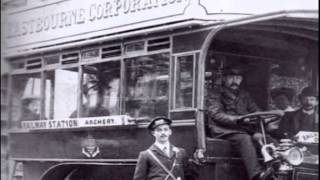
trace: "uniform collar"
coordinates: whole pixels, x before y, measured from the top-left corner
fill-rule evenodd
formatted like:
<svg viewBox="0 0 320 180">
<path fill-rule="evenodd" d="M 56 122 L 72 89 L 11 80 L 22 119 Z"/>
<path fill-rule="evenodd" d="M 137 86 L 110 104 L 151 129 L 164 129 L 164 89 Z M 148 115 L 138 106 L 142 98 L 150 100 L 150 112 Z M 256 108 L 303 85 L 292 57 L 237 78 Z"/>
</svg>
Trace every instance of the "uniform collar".
<svg viewBox="0 0 320 180">
<path fill-rule="evenodd" d="M 156 142 L 153 144 L 159 148 L 159 149 L 163 150 L 165 146 L 167 149 L 170 149 L 170 144 L 171 143 L 167 142 L 163 144 L 159 143 L 160 142 Z"/>
<path fill-rule="evenodd" d="M 160 147 L 157 146 L 155 142 L 149 149 L 156 152 L 158 154 L 164 157 L 168 158 L 170 158 L 170 159 L 176 155 L 177 152 L 178 154 L 179 149 L 171 144 L 169 142 L 169 157 L 165 154 L 162 150 L 164 146 L 163 146 L 161 150 Z"/>
</svg>

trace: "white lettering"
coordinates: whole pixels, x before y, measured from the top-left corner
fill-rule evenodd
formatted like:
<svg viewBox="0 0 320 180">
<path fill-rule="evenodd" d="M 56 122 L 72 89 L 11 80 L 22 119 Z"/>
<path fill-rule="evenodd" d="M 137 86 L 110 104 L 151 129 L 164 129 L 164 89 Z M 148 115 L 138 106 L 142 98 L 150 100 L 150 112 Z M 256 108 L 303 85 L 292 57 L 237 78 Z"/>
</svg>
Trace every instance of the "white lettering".
<svg viewBox="0 0 320 180">
<path fill-rule="evenodd" d="M 94 13 L 96 10 L 96 5 L 95 4 L 91 4 L 90 9 L 89 15 L 89 19 L 90 21 L 94 21 L 96 19 L 96 15 Z"/>
<path fill-rule="evenodd" d="M 104 9 L 100 3 L 97 8 L 97 19 L 101 19 L 103 16 L 103 11 L 104 13 L 103 9 Z"/>
<path fill-rule="evenodd" d="M 80 24 L 84 24 L 88 19 L 88 23 L 118 16 L 132 14 L 157 8 L 165 7 L 170 5 L 177 4 L 183 2 L 188 2 L 188 0 L 106 0 L 102 3 L 94 3 L 90 4 L 86 7 L 75 9 L 71 9 L 67 11 L 62 11 L 44 15 L 42 17 L 41 13 L 38 17 L 31 19 L 17 19 L 17 22 L 11 22 L 6 25 L 6 38 L 10 39 L 11 38 L 22 36 L 26 36 L 30 34 L 35 34 L 40 33 L 45 31 L 46 32 L 69 27 Z"/>
<path fill-rule="evenodd" d="M 36 28 L 36 32 L 41 32 L 43 28 L 42 23 L 42 19 L 40 18 L 37 19 Z"/>
<path fill-rule="evenodd" d="M 140 11 L 140 0 L 133 0 L 133 2 L 131 12 Z"/>
<path fill-rule="evenodd" d="M 120 8 L 121 10 L 122 5 L 120 0 L 116 0 L 116 5 L 115 16 L 118 16 L 119 14 Z"/>
<path fill-rule="evenodd" d="M 43 27 L 44 31 L 48 31 L 50 27 L 50 19 L 47 15 L 44 19 L 43 23 Z"/>
<path fill-rule="evenodd" d="M 161 5 L 164 6 L 168 5 L 167 4 L 167 0 L 162 0 L 162 1 Z"/>
<path fill-rule="evenodd" d="M 131 7 L 130 8 L 131 4 L 131 1 L 129 0 L 123 0 L 123 12 L 126 14 L 129 12 Z"/>
<path fill-rule="evenodd" d="M 84 9 L 80 9 L 78 15 L 77 22 L 75 23 L 80 24 L 81 24 L 85 23 L 86 17 L 85 19 L 85 14 L 86 10 Z"/>
</svg>

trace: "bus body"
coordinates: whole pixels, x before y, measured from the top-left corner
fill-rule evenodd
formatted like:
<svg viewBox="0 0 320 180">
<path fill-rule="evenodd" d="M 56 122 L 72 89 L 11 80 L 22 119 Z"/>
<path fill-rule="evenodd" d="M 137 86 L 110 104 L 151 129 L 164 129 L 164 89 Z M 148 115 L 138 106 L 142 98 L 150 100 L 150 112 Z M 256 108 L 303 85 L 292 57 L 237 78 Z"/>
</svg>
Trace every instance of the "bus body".
<svg viewBox="0 0 320 180">
<path fill-rule="evenodd" d="M 274 9 L 274 1 L 266 2 L 262 14 L 257 14 L 254 1 L 245 1 L 253 6 L 236 6 L 232 8 L 221 2 L 177 0 L 159 1 L 110 1 L 96 0 L 89 3 L 72 1 L 54 1 L 40 6 L 31 4 L 29 9 L 8 9 L 6 39 L 5 59 L 11 67 L 9 83 L 9 105 L 10 129 L 9 133 L 10 161 L 14 162 L 10 170 L 10 179 L 38 180 L 77 179 L 132 179 L 136 162 L 139 152 L 148 148 L 153 142 L 153 138 L 146 129 L 148 123 L 154 116 L 167 116 L 173 120 L 173 135 L 170 141 L 177 146 L 185 148 L 191 157 L 196 152 L 204 155 L 200 168 L 199 179 L 217 179 L 239 180 L 247 178 L 241 159 L 228 142 L 210 136 L 207 127 L 207 119 L 206 100 L 211 90 L 220 86 L 224 67 L 239 62 L 247 66 L 248 70 L 244 86 L 252 95 L 257 104 L 265 111 L 275 108 L 270 96 L 271 89 L 285 86 L 293 89 L 297 92 L 293 105 L 298 108 L 297 94 L 307 85 L 315 85 L 318 89 L 318 10 L 312 10 L 314 3 L 302 9 L 294 5 L 287 10 L 281 4 Z M 279 174 L 279 178 L 302 180 L 318 179 L 318 148 L 311 144 L 309 148 L 311 153 L 302 164 L 289 173 Z M 155 12 L 154 20 L 147 20 Z M 126 19 L 134 15 L 133 20 Z M 225 1 L 231 3 L 238 4 L 233 1 Z"/>
</svg>

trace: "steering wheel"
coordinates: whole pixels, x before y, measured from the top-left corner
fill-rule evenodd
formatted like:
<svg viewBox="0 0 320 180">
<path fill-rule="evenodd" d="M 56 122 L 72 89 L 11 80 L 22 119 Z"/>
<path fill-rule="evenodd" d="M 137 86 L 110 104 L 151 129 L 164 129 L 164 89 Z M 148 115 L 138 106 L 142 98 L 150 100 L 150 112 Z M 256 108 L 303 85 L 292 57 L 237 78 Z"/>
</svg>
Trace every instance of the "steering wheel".
<svg viewBox="0 0 320 180">
<path fill-rule="evenodd" d="M 252 113 L 242 116 L 238 121 L 239 124 L 258 124 L 261 119 L 264 123 L 264 124 L 268 124 L 274 122 L 278 120 L 282 117 L 284 113 L 282 111 L 276 110 L 272 110 L 274 111 L 265 111 Z"/>
</svg>

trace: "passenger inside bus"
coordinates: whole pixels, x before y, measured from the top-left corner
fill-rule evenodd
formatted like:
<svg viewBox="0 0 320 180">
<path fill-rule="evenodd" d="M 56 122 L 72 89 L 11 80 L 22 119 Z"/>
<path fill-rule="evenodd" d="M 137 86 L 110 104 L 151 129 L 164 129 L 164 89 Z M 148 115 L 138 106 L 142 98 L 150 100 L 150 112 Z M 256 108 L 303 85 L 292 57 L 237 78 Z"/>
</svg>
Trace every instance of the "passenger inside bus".
<svg viewBox="0 0 320 180">
<path fill-rule="evenodd" d="M 21 117 L 21 121 L 26 121 L 39 120 L 40 118 L 40 97 L 36 96 L 27 96 L 22 98 L 22 108 L 23 108 Z"/>
<path fill-rule="evenodd" d="M 20 127 L 20 121 L 33 121 L 47 118 L 40 117 L 40 90 L 41 84 L 40 73 L 33 73 L 26 75 L 15 75 L 11 77 L 15 83 L 13 83 L 11 102 L 11 106 L 12 108 L 11 113 L 12 127 Z"/>
<path fill-rule="evenodd" d="M 295 94 L 294 89 L 290 88 L 282 87 L 278 88 L 275 88 L 271 90 L 270 94 L 272 101 L 271 105 L 271 109 L 277 109 L 283 111 L 283 113 L 288 112 L 294 111 L 296 108 L 293 107 L 293 99 L 295 98 Z M 272 122 L 268 124 L 266 128 L 270 132 L 274 131 L 279 128 L 279 124 L 281 119 L 277 119 L 279 120 Z"/>
<path fill-rule="evenodd" d="M 275 138 L 281 139 L 285 138 L 294 139 L 294 136 L 300 131 L 309 131 L 318 132 L 319 130 L 319 126 L 318 128 L 319 123 L 318 110 L 317 108 L 318 104 L 318 92 L 313 87 L 309 86 L 305 87 L 299 95 L 299 99 L 301 103 L 302 107 L 295 111 L 290 112 L 286 112 L 282 119 L 280 124 L 279 127 L 274 134 Z"/>
<path fill-rule="evenodd" d="M 293 99 L 295 95 L 294 89 L 290 88 L 283 87 L 279 88 L 272 89 L 270 94 L 273 102 L 274 102 L 275 109 L 277 109 L 285 111 L 285 112 L 289 111 L 293 111 L 295 110 L 292 106 Z"/>
</svg>

